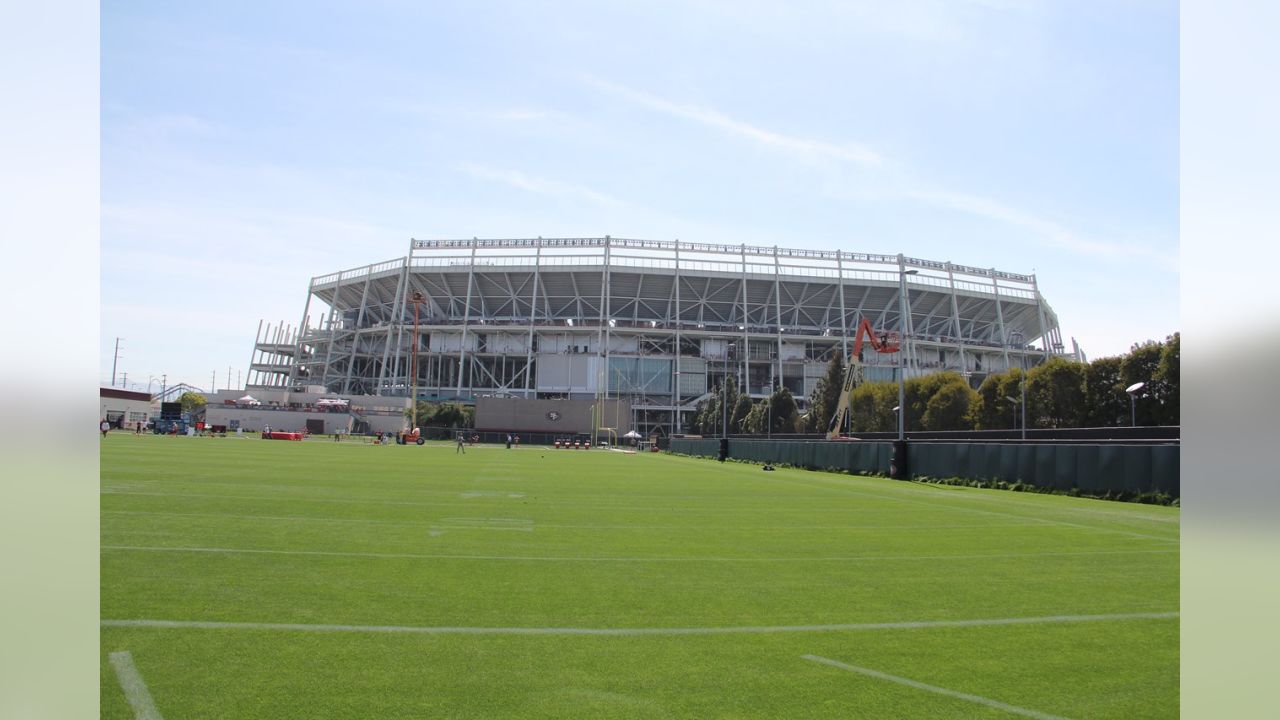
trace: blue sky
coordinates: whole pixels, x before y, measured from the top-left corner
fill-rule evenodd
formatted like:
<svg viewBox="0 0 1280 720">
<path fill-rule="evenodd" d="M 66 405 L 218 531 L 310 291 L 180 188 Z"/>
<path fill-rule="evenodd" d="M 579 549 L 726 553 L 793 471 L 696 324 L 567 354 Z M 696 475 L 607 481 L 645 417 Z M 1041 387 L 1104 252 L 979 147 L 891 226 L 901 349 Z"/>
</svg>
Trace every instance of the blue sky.
<svg viewBox="0 0 1280 720">
<path fill-rule="evenodd" d="M 123 336 L 120 366 L 132 383 L 163 375 L 203 387 L 246 368 L 258 319 L 298 324 L 309 277 L 406 254 L 409 237 L 617 236 L 896 253 L 1037 274 L 1044 295 L 1090 358 L 1123 353 L 1133 343 L 1178 331 L 1178 4 L 1140 0 L 902 0 L 833 3 L 707 2 L 260 3 L 113 3 L 102 7 L 102 378 L 110 380 L 113 338 Z"/>
</svg>

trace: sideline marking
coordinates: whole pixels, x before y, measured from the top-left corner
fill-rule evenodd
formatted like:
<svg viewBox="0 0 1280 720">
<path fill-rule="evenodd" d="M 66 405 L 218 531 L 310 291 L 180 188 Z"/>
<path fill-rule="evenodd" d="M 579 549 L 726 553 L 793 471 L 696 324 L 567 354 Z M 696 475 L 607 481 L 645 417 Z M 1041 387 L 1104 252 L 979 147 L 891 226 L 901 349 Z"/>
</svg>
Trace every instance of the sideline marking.
<svg viewBox="0 0 1280 720">
<path fill-rule="evenodd" d="M 770 478 L 770 481 L 815 489 L 820 488 L 849 495 L 869 497 L 956 511 L 1027 520 L 1034 520 L 1040 523 L 1103 532 L 1115 533 L 1127 536 L 1178 544 L 1180 539 L 1146 534 L 1125 530 L 1022 515 L 1015 513 L 958 506 L 945 502 L 945 497 L 943 502 L 931 502 L 923 499 L 900 497 L 894 495 L 870 493 L 845 487 L 839 484 L 817 485 L 784 478 Z M 914 494 L 921 495 L 921 489 L 912 486 L 911 490 Z M 821 480 L 819 482 L 835 483 L 836 481 Z M 922 491 L 932 493 L 931 488 Z M 941 498 L 935 494 L 930 498 Z"/>
<path fill-rule="evenodd" d="M 803 655 L 803 659 L 888 681 L 962 700 L 976 703 L 1015 714 L 1040 720 L 1068 720 L 1060 716 L 1052 715 L 1011 705 L 987 698 L 927 684 L 906 678 L 896 676 L 870 669 L 855 666 L 815 655 Z"/>
<path fill-rule="evenodd" d="M 130 705 L 133 709 L 137 720 L 164 720 L 156 708 L 149 692 L 128 651 L 109 653 L 109 660 L 115 671 L 121 686 Z"/>
<path fill-rule="evenodd" d="M 230 554 L 259 554 L 406 559 L 439 559 L 560 562 L 789 562 L 842 562 L 909 561 L 995 559 L 1145 554 L 1175 554 L 1178 550 L 1164 549 L 1042 552 L 1035 553 L 909 556 L 761 557 L 690 557 L 542 556 L 435 554 L 254 549 L 207 547 L 102 545 L 101 550 L 153 552 L 176 552 Z"/>
<path fill-rule="evenodd" d="M 756 634 L 773 633 L 915 629 L 1058 623 L 1097 622 L 1179 618 L 1178 611 L 1122 614 L 1045 616 L 1041 617 L 893 622 L 786 626 L 746 626 L 687 628 L 609 628 L 401 626 L 236 622 L 137 619 L 133 620 L 111 619 L 100 620 L 103 627 L 118 627 L 268 630 L 408 634 L 576 635 L 603 636 Z"/>
</svg>

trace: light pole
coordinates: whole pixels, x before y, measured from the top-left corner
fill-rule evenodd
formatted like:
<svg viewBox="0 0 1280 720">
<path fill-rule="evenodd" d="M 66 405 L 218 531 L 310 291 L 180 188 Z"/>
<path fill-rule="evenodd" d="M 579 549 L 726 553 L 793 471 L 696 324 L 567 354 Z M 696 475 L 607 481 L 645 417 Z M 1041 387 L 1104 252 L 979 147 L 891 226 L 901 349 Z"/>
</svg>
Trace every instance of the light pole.
<svg viewBox="0 0 1280 720">
<path fill-rule="evenodd" d="M 906 357 L 906 345 L 907 327 L 905 315 L 905 279 L 906 275 L 918 274 L 917 269 L 899 271 L 899 323 L 903 342 L 900 346 L 900 354 L 898 385 L 899 412 L 898 417 L 898 438 L 900 442 L 905 440 L 905 412 L 901 409 L 905 408 L 905 381 Z"/>
<path fill-rule="evenodd" d="M 735 348 L 737 343 L 729 342 L 726 346 L 724 355 L 722 385 L 721 392 L 722 416 L 722 437 L 727 439 L 727 424 L 729 415 L 728 410 L 728 397 L 727 390 L 729 353 L 730 349 Z"/>
<path fill-rule="evenodd" d="M 1013 407 L 1014 412 L 1013 413 L 1012 423 L 1014 428 L 1016 429 L 1018 425 L 1017 416 L 1018 407 L 1019 403 L 1018 399 L 1008 396 L 1003 396 Z M 1022 438 L 1025 439 L 1025 416 L 1022 424 L 1024 425 L 1023 430 Z"/>
<path fill-rule="evenodd" d="M 1016 331 L 1010 335 L 1010 341 L 1017 346 L 1020 363 L 1021 374 L 1019 378 L 1020 384 L 1022 424 L 1021 439 L 1026 441 L 1026 366 L 1026 360 L 1025 349 L 1023 346 L 1023 336 L 1021 332 Z"/>
<path fill-rule="evenodd" d="M 411 426 L 408 432 L 413 433 L 417 427 L 416 421 L 417 399 L 416 387 L 418 378 L 417 357 L 417 352 L 419 341 L 419 307 L 426 299 L 420 291 L 414 291 L 409 300 L 414 306 L 414 324 L 411 366 L 412 377 L 411 384 Z M 461 363 L 459 366 L 460 380 L 463 369 Z"/>
<path fill-rule="evenodd" d="M 118 360 L 120 356 L 119 349 L 121 337 L 115 337 L 115 347 L 113 357 L 112 375 L 111 386 L 114 387 L 116 383 L 116 375 Z"/>
<path fill-rule="evenodd" d="M 1126 388 L 1126 393 L 1131 397 L 1131 427 L 1136 427 L 1136 398 L 1139 392 L 1145 387 L 1146 383 L 1144 382 L 1138 382 Z"/>
<path fill-rule="evenodd" d="M 772 399 L 775 392 L 776 394 L 776 389 L 772 389 L 771 394 L 766 398 L 767 410 L 767 435 L 768 439 L 771 439 L 772 431 Z"/>
</svg>

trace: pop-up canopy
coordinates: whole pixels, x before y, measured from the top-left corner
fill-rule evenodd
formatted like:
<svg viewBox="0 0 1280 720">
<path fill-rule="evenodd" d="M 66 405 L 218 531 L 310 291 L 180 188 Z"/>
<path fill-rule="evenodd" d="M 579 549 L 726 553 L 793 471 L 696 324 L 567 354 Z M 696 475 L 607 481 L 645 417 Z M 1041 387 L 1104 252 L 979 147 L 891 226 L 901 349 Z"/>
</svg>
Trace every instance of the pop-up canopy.
<svg viewBox="0 0 1280 720">
<path fill-rule="evenodd" d="M 334 398 L 323 398 L 316 401 L 316 406 L 343 406 L 348 405 L 349 400 Z"/>
<path fill-rule="evenodd" d="M 261 405 L 260 401 L 247 394 L 237 400 L 237 403 L 251 405 Z"/>
</svg>

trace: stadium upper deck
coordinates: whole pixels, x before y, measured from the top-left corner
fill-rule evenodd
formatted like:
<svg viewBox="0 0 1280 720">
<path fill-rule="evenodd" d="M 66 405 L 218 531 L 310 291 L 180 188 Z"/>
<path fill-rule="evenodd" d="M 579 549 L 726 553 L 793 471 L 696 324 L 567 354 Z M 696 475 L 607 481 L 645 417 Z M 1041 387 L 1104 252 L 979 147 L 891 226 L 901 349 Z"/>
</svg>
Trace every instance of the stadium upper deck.
<svg viewBox="0 0 1280 720">
<path fill-rule="evenodd" d="M 419 397 L 468 399 L 482 394 L 533 397 L 631 397 L 641 416 L 636 424 L 683 424 L 671 411 L 690 410 L 728 372 L 757 397 L 782 384 L 800 399 L 807 397 L 833 351 L 848 354 L 859 319 L 868 317 L 876 329 L 901 332 L 904 341 L 901 356 L 864 353 L 868 379 L 889 379 L 901 361 L 908 376 L 943 369 L 959 371 L 976 384 L 988 373 L 1039 361 L 1064 351 L 1056 315 L 1040 294 L 1034 276 L 909 257 L 836 251 L 609 238 L 413 240 L 407 257 L 313 278 L 299 328 L 258 329 L 251 366 L 249 387 L 320 385 L 335 393 L 404 395 L 411 392 L 414 361 Z M 415 293 L 420 293 L 415 354 Z"/>
</svg>

